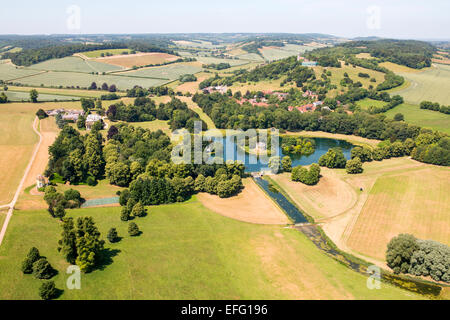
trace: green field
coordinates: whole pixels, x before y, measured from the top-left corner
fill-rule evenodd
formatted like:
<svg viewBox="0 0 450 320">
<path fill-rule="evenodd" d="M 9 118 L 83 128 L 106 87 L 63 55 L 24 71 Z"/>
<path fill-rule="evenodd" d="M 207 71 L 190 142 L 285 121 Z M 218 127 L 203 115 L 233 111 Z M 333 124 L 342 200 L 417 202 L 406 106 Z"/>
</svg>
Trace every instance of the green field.
<svg viewBox="0 0 450 320">
<path fill-rule="evenodd" d="M 78 100 L 81 98 L 77 96 L 60 95 L 56 95 L 50 94 L 40 93 L 38 99 L 38 101 L 63 101 Z M 9 100 L 10 101 L 26 101 L 30 100 L 29 92 L 17 91 L 13 91 L 9 90 L 7 91 L 0 91 L 0 93 L 5 93 Z"/>
<path fill-rule="evenodd" d="M 261 56 L 255 53 L 246 53 L 248 54 L 243 54 L 236 56 L 240 59 L 245 60 L 256 61 L 260 62 L 259 61 L 263 62 L 264 60 Z"/>
<path fill-rule="evenodd" d="M 407 79 L 411 83 L 408 87 L 397 90 L 393 90 L 394 93 L 403 96 L 406 102 L 416 104 L 420 104 L 421 101 L 427 100 L 450 106 L 450 66 L 448 65 L 436 64 L 436 66 L 421 72 L 410 73 L 412 72 L 398 73 Z"/>
<path fill-rule="evenodd" d="M 124 51 L 125 52 L 130 53 L 131 51 L 131 50 L 126 48 L 124 49 L 111 49 L 99 50 L 83 52 L 81 54 L 89 58 L 97 58 L 101 57 L 101 54 L 104 53 L 106 57 L 106 53 L 110 53 L 113 55 L 122 55 Z"/>
<path fill-rule="evenodd" d="M 173 80 L 177 80 L 181 75 L 188 74 L 194 74 L 202 71 L 202 68 L 197 66 L 185 64 L 175 63 L 177 64 L 172 64 L 164 66 L 147 68 L 139 69 L 139 70 L 120 73 L 121 75 L 130 76 L 141 77 L 162 79 Z"/>
<path fill-rule="evenodd" d="M 29 69 L 38 70 L 59 71 L 88 73 L 95 72 L 99 73 L 122 70 L 123 68 L 117 66 L 94 61 L 85 60 L 79 57 L 72 56 L 59 59 L 54 59 L 50 60 L 30 66 Z"/>
<path fill-rule="evenodd" d="M 65 288 L 67 264 L 56 250 L 61 231 L 60 223 L 45 211 L 17 211 L 11 221 L 9 229 L 0 251 L 0 288 L 0 299 L 37 299 L 40 282 L 31 275 L 22 275 L 20 265 L 30 247 L 36 246 L 40 251 L 59 272 L 54 279 L 58 288 L 64 289 L 61 299 L 370 299 L 416 299 L 421 297 L 406 291 L 383 284 L 382 290 L 369 290 L 366 286 L 366 277 L 351 270 L 327 256 L 315 247 L 313 243 L 298 231 L 274 226 L 255 225 L 236 221 L 206 210 L 195 198 L 187 203 L 150 207 L 149 216 L 135 220 L 143 233 L 138 237 L 132 238 L 127 235 L 127 224 L 119 220 L 119 207 L 69 210 L 70 216 L 93 216 L 103 236 L 112 227 L 116 227 L 122 239 L 118 244 L 106 244 L 105 256 L 101 269 L 81 276 L 81 290 L 69 290 Z"/>
<path fill-rule="evenodd" d="M 155 120 L 153 121 L 140 122 L 128 123 L 131 125 L 135 127 L 141 127 L 145 129 L 148 129 L 152 131 L 163 130 L 166 134 L 170 134 L 170 130 L 169 126 L 168 121 L 162 120 Z"/>
<path fill-rule="evenodd" d="M 365 98 L 356 102 L 356 105 L 360 106 L 362 110 L 366 110 L 370 107 L 372 106 L 380 108 L 386 105 L 387 103 L 383 101 L 375 100 L 369 98 Z"/>
<path fill-rule="evenodd" d="M 90 86 L 92 82 L 96 82 L 98 86 L 105 82 L 109 85 L 115 84 L 119 90 L 129 89 L 137 85 L 144 87 L 159 86 L 168 82 L 166 81 L 158 79 L 144 78 L 139 78 L 122 75 L 96 75 L 71 72 L 48 72 L 28 77 L 15 81 L 24 85 L 33 86 L 39 86 L 43 85 L 49 87 L 53 86 L 56 87 L 61 86 L 65 87 L 70 86 L 78 86 L 81 88 L 86 88 Z"/>
<path fill-rule="evenodd" d="M 398 106 L 390 110 L 385 113 L 388 118 L 392 118 L 398 113 L 402 113 L 404 116 L 406 122 L 426 128 L 437 130 L 450 134 L 450 116 L 442 113 L 430 110 L 420 109 L 419 105 L 406 104 L 406 103 Z"/>
<path fill-rule="evenodd" d="M 0 63 L 0 80 L 7 81 L 16 79 L 36 74 L 40 73 L 41 71 L 25 69 L 26 68 L 17 67 L 9 63 Z"/>
<path fill-rule="evenodd" d="M 248 61 L 246 61 L 238 59 L 224 59 L 213 57 L 191 56 L 193 57 L 198 61 L 204 64 L 212 64 L 212 63 L 216 64 L 223 63 L 227 63 L 231 65 L 232 67 L 235 66 L 240 66 L 248 63 Z"/>
</svg>

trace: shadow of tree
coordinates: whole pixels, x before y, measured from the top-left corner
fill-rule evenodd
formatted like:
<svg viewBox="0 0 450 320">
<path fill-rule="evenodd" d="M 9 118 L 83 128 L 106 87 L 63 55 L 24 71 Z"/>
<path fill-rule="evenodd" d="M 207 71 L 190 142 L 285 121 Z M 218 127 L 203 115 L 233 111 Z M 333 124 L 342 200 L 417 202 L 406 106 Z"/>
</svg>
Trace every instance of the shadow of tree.
<svg viewBox="0 0 450 320">
<path fill-rule="evenodd" d="M 121 251 L 122 250 L 107 248 L 106 248 L 102 250 L 100 254 L 100 258 L 98 262 L 98 264 L 96 268 L 98 270 L 104 270 L 105 268 L 113 263 L 113 258 L 118 255 Z"/>
</svg>

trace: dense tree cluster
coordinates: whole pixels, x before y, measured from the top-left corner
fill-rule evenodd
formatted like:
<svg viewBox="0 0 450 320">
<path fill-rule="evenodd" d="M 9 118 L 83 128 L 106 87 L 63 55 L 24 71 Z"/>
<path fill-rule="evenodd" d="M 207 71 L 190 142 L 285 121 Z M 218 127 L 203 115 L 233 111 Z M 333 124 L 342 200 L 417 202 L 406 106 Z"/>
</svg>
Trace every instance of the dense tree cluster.
<svg viewBox="0 0 450 320">
<path fill-rule="evenodd" d="M 231 68 L 231 65 L 229 63 L 225 63 L 224 62 L 220 63 L 217 63 L 205 64 L 201 67 L 208 69 L 222 70 Z"/>
<path fill-rule="evenodd" d="M 46 172 L 46 176 L 50 176 L 53 174 L 58 174 L 66 181 L 73 183 L 87 182 L 88 176 L 95 180 L 102 176 L 104 167 L 103 150 L 102 143 L 103 139 L 101 133 L 94 128 L 87 135 L 83 136 L 76 130 L 66 124 L 55 141 L 49 148 L 49 152 L 50 158 Z"/>
<path fill-rule="evenodd" d="M 197 77 L 193 74 L 185 74 L 180 76 L 179 81 L 182 83 L 189 82 L 193 82 L 197 81 Z"/>
<path fill-rule="evenodd" d="M 315 143 L 313 139 L 303 138 L 301 137 L 283 136 L 281 146 L 283 153 L 288 154 L 305 155 L 309 155 L 315 152 Z"/>
<path fill-rule="evenodd" d="M 197 113 L 189 109 L 186 103 L 178 99 L 174 98 L 166 104 L 162 103 L 157 107 L 152 99 L 144 97 L 139 97 L 134 100 L 134 105 L 126 105 L 122 102 L 110 106 L 106 114 L 111 121 L 115 121 L 120 120 L 128 122 L 133 122 L 152 121 L 156 119 L 161 120 L 168 120 L 171 130 L 185 128 L 191 132 L 193 132 L 195 120 L 203 123 L 203 127 L 206 128 L 206 124 L 202 121 Z"/>
<path fill-rule="evenodd" d="M 291 176 L 291 180 L 294 181 L 301 182 L 307 185 L 314 185 L 318 183 L 320 178 L 320 172 L 321 170 L 319 165 L 314 163 L 310 165 L 309 171 L 306 167 L 298 166 L 293 168 L 292 171 Z"/>
<path fill-rule="evenodd" d="M 330 148 L 327 152 L 327 153 L 321 156 L 318 163 L 321 167 L 322 166 L 329 168 L 344 168 L 346 165 L 347 160 L 346 159 L 342 151 L 342 149 L 337 147 L 338 148 Z"/>
<path fill-rule="evenodd" d="M 146 43 L 133 41 L 134 42 L 115 42 L 104 44 L 76 44 L 54 45 L 43 47 L 26 49 L 18 52 L 8 52 L 3 55 L 3 59 L 10 59 L 16 65 L 23 66 L 27 66 L 48 60 L 57 58 L 61 58 L 73 55 L 74 53 L 99 50 L 128 48 L 136 51 L 145 52 L 163 52 L 173 54 L 175 53 L 173 51 L 159 46 Z"/>
<path fill-rule="evenodd" d="M 422 101 L 420 104 L 420 108 L 423 109 L 431 110 L 440 112 L 446 114 L 450 114 L 450 106 L 448 106 L 440 105 L 439 103 L 435 103 L 428 101 Z"/>
<path fill-rule="evenodd" d="M 358 174 L 363 172 L 362 162 L 361 162 L 360 158 L 356 157 L 352 158 L 352 159 L 347 161 L 346 164 L 345 169 L 346 167 L 346 172 L 349 174 Z"/>
<path fill-rule="evenodd" d="M 86 273 L 92 271 L 99 262 L 104 246 L 104 240 L 100 240 L 100 233 L 97 228 L 92 217 L 79 217 L 77 220 L 75 225 L 73 218 L 65 218 L 62 225 L 63 229 L 62 236 L 58 243 L 59 244 L 58 251 L 63 255 L 67 262 L 78 265 L 81 271 Z"/>
<path fill-rule="evenodd" d="M 422 240 L 416 239 L 413 235 L 405 234 L 401 234 L 395 237 L 389 242 L 386 253 L 386 260 L 389 267 L 396 273 L 407 273 L 419 276 L 430 276 L 433 280 L 438 281 L 450 282 L 450 247 L 435 241 L 429 240 Z"/>
</svg>

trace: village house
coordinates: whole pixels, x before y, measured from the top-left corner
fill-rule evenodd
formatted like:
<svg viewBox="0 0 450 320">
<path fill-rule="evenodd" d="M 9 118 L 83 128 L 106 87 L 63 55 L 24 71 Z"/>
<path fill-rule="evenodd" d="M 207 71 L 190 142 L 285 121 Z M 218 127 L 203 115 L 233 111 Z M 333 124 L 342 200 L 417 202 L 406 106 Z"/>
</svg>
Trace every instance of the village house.
<svg viewBox="0 0 450 320">
<path fill-rule="evenodd" d="M 56 109 L 52 110 L 48 110 L 44 112 L 46 112 L 48 116 L 55 116 L 59 114 L 62 114 L 62 119 L 66 121 L 71 121 L 76 122 L 80 116 L 84 115 L 84 111 L 82 110 L 71 110 L 59 109 Z"/>
<path fill-rule="evenodd" d="M 87 130 L 91 130 L 93 125 L 97 122 L 100 121 L 102 121 L 102 116 L 101 116 L 97 114 L 89 114 L 86 119 L 85 125 Z"/>
<path fill-rule="evenodd" d="M 38 175 L 36 179 L 36 188 L 39 189 L 44 187 L 47 186 L 47 181 L 45 177 L 41 175 Z"/>
</svg>

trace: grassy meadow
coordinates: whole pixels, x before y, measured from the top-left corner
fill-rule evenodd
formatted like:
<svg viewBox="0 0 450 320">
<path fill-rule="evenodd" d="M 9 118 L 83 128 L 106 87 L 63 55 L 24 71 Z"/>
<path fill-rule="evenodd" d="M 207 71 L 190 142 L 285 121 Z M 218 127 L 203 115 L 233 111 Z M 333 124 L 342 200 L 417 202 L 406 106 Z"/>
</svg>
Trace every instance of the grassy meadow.
<svg viewBox="0 0 450 320">
<path fill-rule="evenodd" d="M 36 64 L 29 67 L 29 69 L 35 70 L 48 71 L 54 71 L 77 72 L 86 73 L 97 72 L 101 73 L 104 72 L 117 71 L 122 69 L 121 67 L 90 60 L 85 60 L 79 57 L 72 56 L 59 59 L 53 59 Z"/>
<path fill-rule="evenodd" d="M 97 58 L 101 57 L 102 53 L 106 56 L 107 53 L 109 53 L 113 55 L 121 55 L 125 52 L 130 53 L 131 51 L 130 49 L 126 48 L 122 49 L 111 49 L 99 50 L 83 52 L 81 54 L 89 58 Z"/>
<path fill-rule="evenodd" d="M 392 118 L 398 113 L 402 113 L 406 122 L 426 128 L 436 130 L 450 134 L 450 116 L 436 111 L 422 109 L 417 105 L 410 104 L 404 103 L 390 110 L 385 113 L 388 118 Z"/>
<path fill-rule="evenodd" d="M 156 67 L 143 68 L 135 71 L 131 71 L 120 73 L 121 75 L 128 76 L 138 77 L 151 78 L 167 80 L 177 80 L 181 75 L 188 74 L 194 74 L 198 72 L 202 71 L 202 68 L 191 63 L 177 63 L 164 66 Z"/>
<path fill-rule="evenodd" d="M 382 290 L 368 290 L 366 284 L 366 277 L 352 271 L 318 250 L 311 241 L 298 231 L 274 226 L 254 225 L 233 220 L 209 211 L 194 198 L 187 203 L 150 207 L 149 216 L 135 220 L 143 234 L 132 239 L 127 233 L 127 223 L 120 221 L 120 207 L 69 210 L 69 216 L 75 217 L 88 215 L 94 218 L 103 237 L 111 227 L 117 228 L 121 241 L 115 244 L 107 244 L 100 269 L 81 276 L 81 290 L 69 290 L 65 288 L 67 264 L 56 249 L 61 230 L 60 221 L 51 218 L 46 211 L 16 211 L 11 221 L 10 227 L 0 251 L 0 288 L 0 299 L 38 299 L 38 288 L 41 282 L 30 275 L 23 275 L 20 270 L 20 264 L 30 247 L 36 246 L 59 273 L 54 279 L 58 288 L 64 290 L 59 299 L 420 299 L 421 297 L 406 291 L 383 284 Z"/>
<path fill-rule="evenodd" d="M 406 102 L 419 105 L 422 101 L 426 100 L 446 105 L 450 105 L 450 65 L 435 64 L 435 66 L 419 72 L 397 72 L 410 82 L 409 86 L 405 88 L 400 88 L 400 90 L 393 90 L 392 92 L 400 95 L 404 98 Z"/>
</svg>

